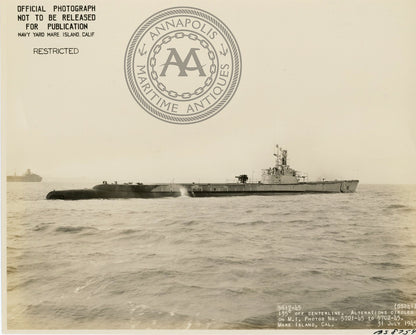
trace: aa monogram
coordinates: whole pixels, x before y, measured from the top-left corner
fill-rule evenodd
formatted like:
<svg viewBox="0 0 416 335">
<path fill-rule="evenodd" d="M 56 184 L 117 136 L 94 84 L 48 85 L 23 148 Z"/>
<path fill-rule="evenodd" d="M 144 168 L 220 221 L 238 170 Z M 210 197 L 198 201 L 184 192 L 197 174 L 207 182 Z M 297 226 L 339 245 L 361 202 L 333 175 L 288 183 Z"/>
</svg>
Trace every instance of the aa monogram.
<svg viewBox="0 0 416 335">
<path fill-rule="evenodd" d="M 175 7 L 158 12 L 149 18 L 138 27 L 131 38 L 126 51 L 125 60 L 125 74 L 128 86 L 133 96 L 140 106 L 153 116 L 164 121 L 177 124 L 186 124 L 199 122 L 208 119 L 223 109 L 233 96 L 238 86 L 241 74 L 241 57 L 237 42 L 227 27 L 217 18 L 208 12 L 189 7 Z"/>
</svg>

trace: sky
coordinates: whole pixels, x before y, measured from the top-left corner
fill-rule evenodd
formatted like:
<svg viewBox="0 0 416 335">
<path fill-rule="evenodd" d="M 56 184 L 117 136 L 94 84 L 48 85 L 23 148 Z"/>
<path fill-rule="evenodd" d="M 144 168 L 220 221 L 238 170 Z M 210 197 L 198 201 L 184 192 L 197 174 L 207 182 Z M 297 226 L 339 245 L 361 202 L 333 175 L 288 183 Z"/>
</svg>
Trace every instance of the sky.
<svg viewBox="0 0 416 335">
<path fill-rule="evenodd" d="M 96 36 L 89 38 L 17 38 L 22 25 L 16 21 L 16 2 L 8 1 L 3 23 L 9 27 L 2 37 L 2 156 L 6 163 L 5 174 L 22 173 L 29 167 L 47 180 L 66 178 L 95 180 L 147 182 L 221 182 L 234 180 L 234 176 L 244 173 L 258 180 L 263 169 L 274 165 L 274 145 L 279 144 L 288 150 L 290 166 L 308 174 L 309 179 L 358 179 L 363 183 L 416 184 L 416 26 L 414 1 L 354 0 L 220 1 L 183 1 L 179 4 L 164 0 L 149 1 L 90 1 L 97 5 L 97 21 L 92 25 Z M 226 108 L 212 118 L 196 124 L 178 125 L 163 122 L 146 113 L 135 101 L 129 91 L 124 76 L 124 54 L 131 35 L 144 20 L 158 11 L 175 5 L 192 6 L 206 10 L 221 19 L 233 33 L 240 48 L 242 60 L 242 75 L 238 89 Z M 79 55 L 41 56 L 32 54 L 33 47 L 79 47 Z"/>
</svg>

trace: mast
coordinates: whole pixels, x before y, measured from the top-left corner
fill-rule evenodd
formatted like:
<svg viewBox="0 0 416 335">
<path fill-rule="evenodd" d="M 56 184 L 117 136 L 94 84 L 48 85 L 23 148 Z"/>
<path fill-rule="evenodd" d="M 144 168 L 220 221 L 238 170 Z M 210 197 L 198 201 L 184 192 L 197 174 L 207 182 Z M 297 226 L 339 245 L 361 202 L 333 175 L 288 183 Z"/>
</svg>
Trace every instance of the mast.
<svg viewBox="0 0 416 335">
<path fill-rule="evenodd" d="M 282 161 L 281 154 L 281 149 L 277 143 L 276 148 L 276 153 L 274 153 L 275 158 L 276 156 L 275 167 L 278 168 L 281 166 L 281 159 Z"/>
<path fill-rule="evenodd" d="M 279 168 L 280 167 L 287 166 L 287 150 L 283 150 L 279 145 L 276 145 L 276 153 L 273 155 L 277 158 L 276 159 L 275 167 Z"/>
<path fill-rule="evenodd" d="M 287 150 L 283 150 L 282 153 L 282 165 L 285 166 L 287 165 Z"/>
</svg>

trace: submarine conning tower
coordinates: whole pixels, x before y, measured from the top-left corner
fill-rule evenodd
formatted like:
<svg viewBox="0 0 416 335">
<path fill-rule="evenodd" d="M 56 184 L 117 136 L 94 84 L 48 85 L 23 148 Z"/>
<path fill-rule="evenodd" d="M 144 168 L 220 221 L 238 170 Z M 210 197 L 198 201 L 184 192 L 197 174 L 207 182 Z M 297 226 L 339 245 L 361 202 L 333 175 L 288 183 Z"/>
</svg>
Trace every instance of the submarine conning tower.
<svg viewBox="0 0 416 335">
<path fill-rule="evenodd" d="M 290 167 L 287 163 L 287 151 L 278 145 L 276 145 L 276 150 L 274 154 L 276 158 L 274 167 L 262 170 L 261 183 L 266 184 L 289 184 L 298 183 L 299 179 L 298 172 Z"/>
</svg>

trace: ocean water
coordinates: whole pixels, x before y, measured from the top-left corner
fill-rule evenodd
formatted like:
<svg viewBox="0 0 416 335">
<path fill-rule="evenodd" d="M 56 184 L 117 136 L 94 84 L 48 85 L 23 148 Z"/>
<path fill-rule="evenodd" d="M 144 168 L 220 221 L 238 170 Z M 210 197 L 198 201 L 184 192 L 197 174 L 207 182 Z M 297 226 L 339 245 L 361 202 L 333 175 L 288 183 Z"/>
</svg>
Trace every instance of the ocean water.
<svg viewBox="0 0 416 335">
<path fill-rule="evenodd" d="M 305 311 L 367 311 L 392 310 L 399 303 L 416 303 L 416 185 L 359 185 L 356 194 L 316 194 L 211 198 L 188 198 L 60 201 L 44 200 L 47 192 L 53 190 L 94 186 L 90 184 L 41 183 L 7 183 L 7 308 L 8 329 L 140 329 L 153 328 L 230 329 L 277 328 L 279 306 L 296 303 Z M 379 328 L 375 320 L 365 322 L 338 320 L 332 328 Z"/>
</svg>

